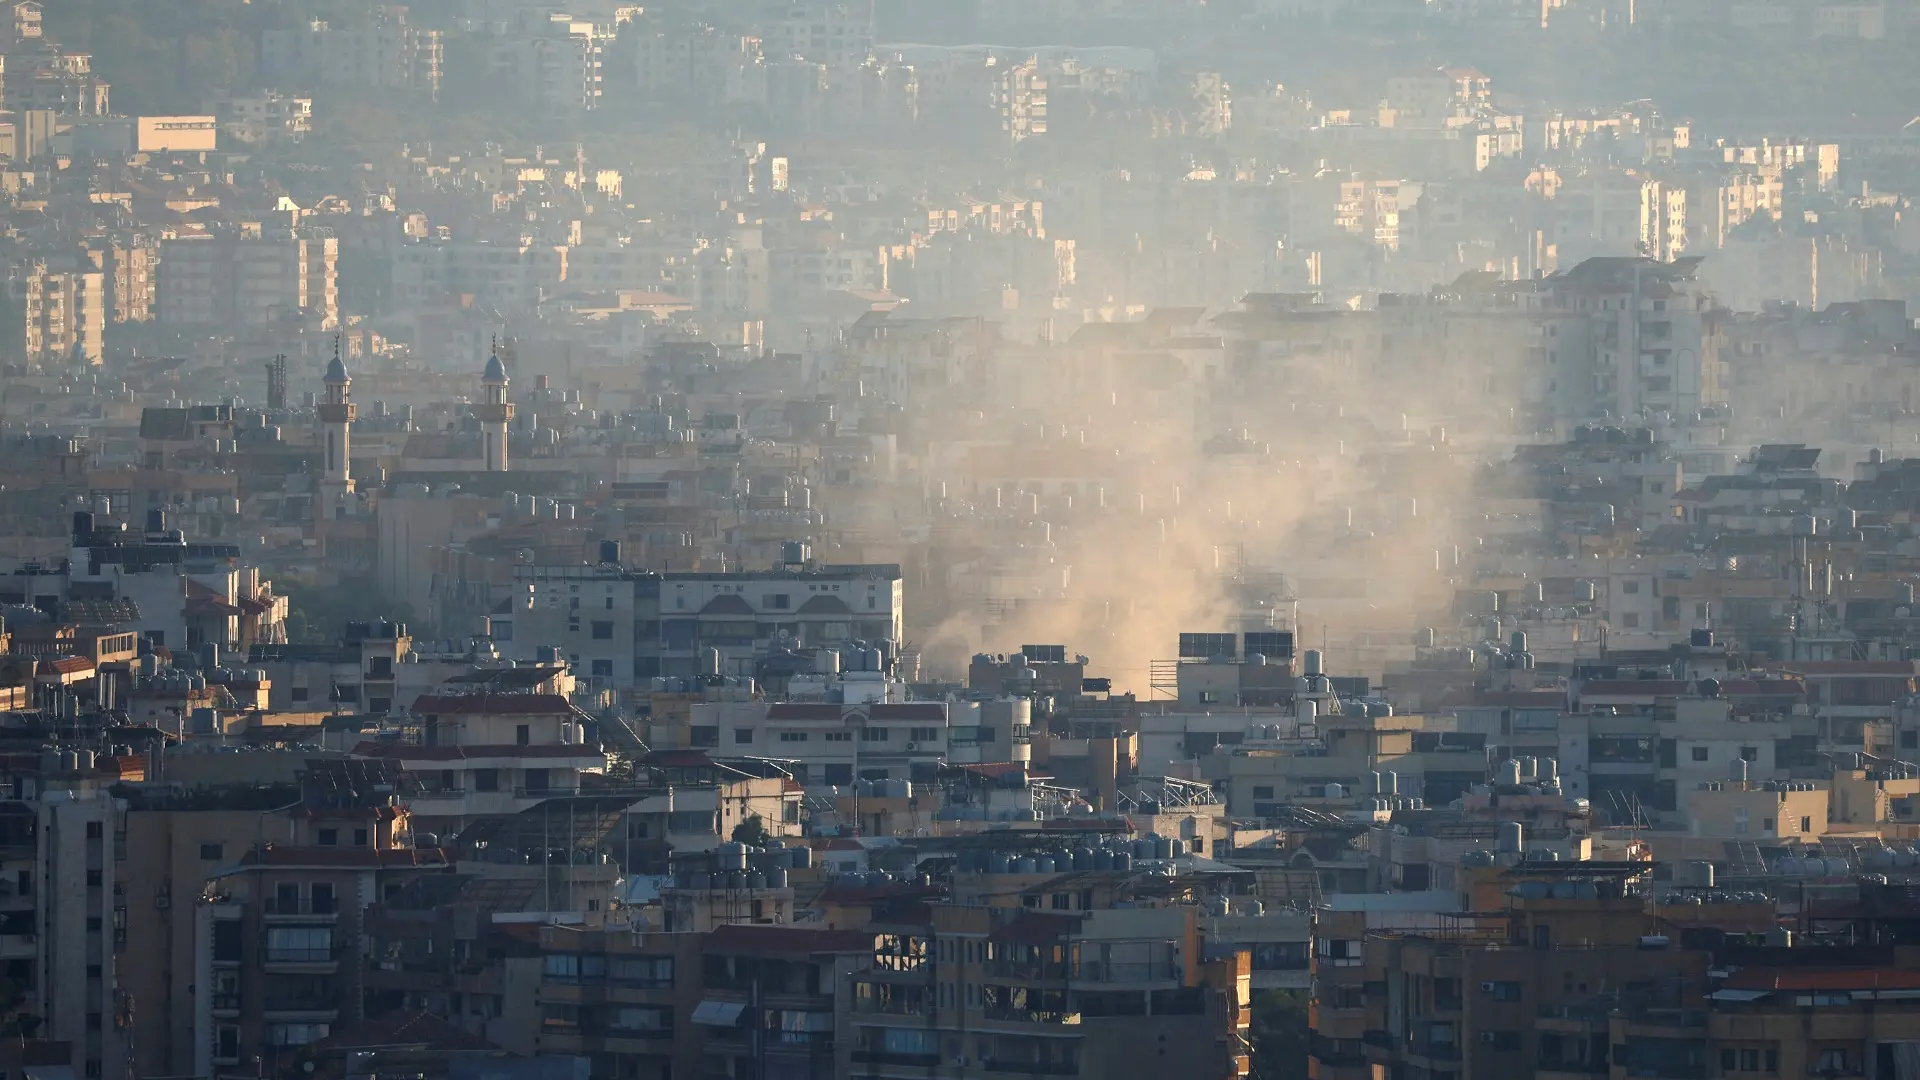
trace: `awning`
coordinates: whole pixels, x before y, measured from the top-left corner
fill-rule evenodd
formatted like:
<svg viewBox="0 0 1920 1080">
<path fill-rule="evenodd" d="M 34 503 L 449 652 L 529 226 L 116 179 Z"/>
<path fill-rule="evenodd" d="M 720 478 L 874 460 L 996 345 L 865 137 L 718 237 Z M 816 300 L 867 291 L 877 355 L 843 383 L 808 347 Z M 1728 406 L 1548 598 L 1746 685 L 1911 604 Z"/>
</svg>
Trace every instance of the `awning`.
<svg viewBox="0 0 1920 1080">
<path fill-rule="evenodd" d="M 737 1025 L 746 1007 L 741 1003 L 709 999 L 701 1002 L 696 1008 L 691 1018 L 694 1024 L 718 1027 L 731 1027 Z"/>
</svg>

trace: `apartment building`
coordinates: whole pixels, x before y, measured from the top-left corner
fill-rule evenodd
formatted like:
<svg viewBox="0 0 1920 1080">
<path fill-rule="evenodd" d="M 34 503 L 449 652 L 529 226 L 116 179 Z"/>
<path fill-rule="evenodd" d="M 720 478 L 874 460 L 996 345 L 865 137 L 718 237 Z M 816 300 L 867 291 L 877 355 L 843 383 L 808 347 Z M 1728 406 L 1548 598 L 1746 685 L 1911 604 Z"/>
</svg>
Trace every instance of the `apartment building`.
<svg viewBox="0 0 1920 1080">
<path fill-rule="evenodd" d="M 52 270 L 47 262 L 37 260 L 10 273 L 0 303 L 0 347 L 15 361 L 38 369 L 67 364 L 97 365 L 103 357 L 108 306 L 105 274 L 77 267 L 69 270 Z"/>
<path fill-rule="evenodd" d="M 901 1077 L 934 1077 L 953 1070 L 1092 1077 L 1244 1076 L 1250 1066 L 1243 1039 L 1248 1021 L 1249 953 L 1241 947 L 1209 951 L 1197 910 L 1189 906 L 1102 908 L 1109 894 L 1099 872 L 1066 874 L 966 874 L 956 878 L 953 902 L 929 907 L 930 923 L 881 916 L 871 970 L 860 974 L 852 987 L 852 1014 L 843 1038 L 855 1063 Z"/>
<path fill-rule="evenodd" d="M 645 934 L 550 925 L 540 929 L 541 972 L 537 994 L 540 1053 L 584 1055 L 592 1064 L 593 1075 L 644 1080 L 670 1080 L 671 1076 L 700 1075 L 703 1067 L 700 1035 L 704 1025 L 720 1018 L 725 1011 L 705 1005 L 706 935 L 691 933 Z M 732 1010 L 736 1023 L 745 1010 Z"/>
<path fill-rule="evenodd" d="M 389 807 L 316 806 L 309 815 L 294 816 L 288 843 L 273 842 L 243 853 L 237 864 L 214 872 L 196 914 L 196 969 L 201 990 L 195 999 L 197 1040 L 196 1073 L 258 1059 L 272 1072 L 289 1065 L 300 1048 L 360 1022 L 365 1017 L 364 974 L 357 943 L 363 934 L 366 907 L 377 899 L 395 896 L 413 876 L 445 872 L 450 862 L 442 851 L 401 846 L 405 816 Z"/>
<path fill-rule="evenodd" d="M 592 689 L 627 691 L 649 687 L 654 678 L 759 677 L 759 661 L 771 649 L 832 649 L 860 642 L 880 651 L 889 663 L 904 635 L 904 599 L 901 570 L 895 565 L 813 565 L 798 559 L 765 571 L 647 574 L 629 571 L 611 563 L 574 567 L 515 567 L 513 584 L 490 617 L 493 638 L 507 655 L 532 660 L 539 646 L 557 646 Z"/>
<path fill-rule="evenodd" d="M 404 6 L 386 5 L 375 7 L 371 21 L 356 27 L 334 27 L 319 19 L 291 29 L 264 31 L 261 36 L 261 68 L 302 87 L 318 85 L 348 85 L 438 94 L 444 73 L 444 39 L 441 31 L 411 25 Z"/>
<path fill-rule="evenodd" d="M 295 230 L 248 223 L 234 228 L 161 240 L 156 309 L 160 323 L 178 327 L 256 327 L 303 321 L 317 330 L 331 330 L 339 324 L 337 265 L 338 241 L 333 236 L 307 235 Z"/>
<path fill-rule="evenodd" d="M 1663 264 L 1641 259 L 1595 258 L 1547 282 L 1555 306 L 1586 313 L 1592 324 L 1591 353 L 1563 358 L 1574 363 L 1560 377 L 1590 380 L 1598 408 L 1616 417 L 1634 417 L 1655 413 L 1686 415 L 1723 400 L 1721 347 L 1725 318 L 1698 278 L 1699 258 L 1691 257 Z"/>
<path fill-rule="evenodd" d="M 368 742 L 356 749 L 356 757 L 393 762 L 419 784 L 408 805 L 423 829 L 457 832 L 466 819 L 519 814 L 550 798 L 580 793 L 583 774 L 605 770 L 607 756 L 595 745 L 585 743 L 580 714 L 563 696 L 526 690 L 500 692 L 482 681 L 466 692 L 454 685 L 416 699 L 410 708 L 420 731 L 419 743 Z"/>
<path fill-rule="evenodd" d="M 289 95 L 276 90 L 264 90 L 259 93 L 229 97 L 221 102 L 216 110 L 222 129 L 234 137 L 248 143 L 299 141 L 312 131 L 313 107 L 312 98 Z"/>
</svg>

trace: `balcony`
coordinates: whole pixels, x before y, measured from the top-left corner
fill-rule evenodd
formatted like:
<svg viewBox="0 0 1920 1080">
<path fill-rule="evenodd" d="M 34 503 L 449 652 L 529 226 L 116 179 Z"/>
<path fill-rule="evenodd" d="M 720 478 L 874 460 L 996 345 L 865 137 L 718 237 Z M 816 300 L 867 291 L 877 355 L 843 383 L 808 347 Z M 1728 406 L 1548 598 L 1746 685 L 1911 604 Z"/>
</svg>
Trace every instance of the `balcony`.
<svg viewBox="0 0 1920 1080">
<path fill-rule="evenodd" d="M 238 1015 L 242 1006 L 242 995 L 235 993 L 216 993 L 211 995 L 210 1004 L 213 1015 L 218 1018 L 231 1018 Z"/>
<path fill-rule="evenodd" d="M 344 950 L 338 947 L 319 947 L 315 948 L 286 948 L 266 950 L 263 956 L 263 969 L 270 972 L 281 971 L 289 973 L 329 973 L 336 968 Z"/>
<path fill-rule="evenodd" d="M 1077 1076 L 1080 1070 L 1077 1062 L 986 1059 L 981 1064 L 982 1070 L 989 1073 L 1046 1076 Z"/>
<path fill-rule="evenodd" d="M 1084 961 L 1074 968 L 1073 977 L 1076 982 L 1088 982 L 1110 984 L 1131 984 L 1178 981 L 1182 974 L 1169 962 L 1107 963 L 1092 961 Z"/>
<path fill-rule="evenodd" d="M 330 1021 L 338 1018 L 339 1010 L 337 1001 L 307 998 L 280 998 L 268 997 L 263 1003 L 265 1018 L 270 1021 Z"/>
<path fill-rule="evenodd" d="M 1422 1040 L 1409 1043 L 1407 1050 L 1409 1056 L 1416 1056 L 1433 1061 L 1448 1062 L 1459 1061 L 1462 1055 L 1458 1043 Z"/>
<path fill-rule="evenodd" d="M 1362 1041 L 1365 1047 L 1377 1050 L 1392 1052 L 1398 1050 L 1400 1046 L 1400 1040 L 1390 1032 L 1377 1029 L 1372 1029 L 1364 1032 L 1362 1036 Z"/>
<path fill-rule="evenodd" d="M 936 1068 L 942 1063 L 938 1053 L 915 1053 L 890 1051 L 879 1049 L 865 1048 L 853 1050 L 851 1057 L 854 1064 L 891 1065 L 925 1068 Z"/>
<path fill-rule="evenodd" d="M 330 922 L 337 919 L 340 908 L 338 900 L 332 897 L 269 897 L 262 902 L 262 918 L 270 923 L 296 919 L 308 921 L 315 920 Z"/>
</svg>

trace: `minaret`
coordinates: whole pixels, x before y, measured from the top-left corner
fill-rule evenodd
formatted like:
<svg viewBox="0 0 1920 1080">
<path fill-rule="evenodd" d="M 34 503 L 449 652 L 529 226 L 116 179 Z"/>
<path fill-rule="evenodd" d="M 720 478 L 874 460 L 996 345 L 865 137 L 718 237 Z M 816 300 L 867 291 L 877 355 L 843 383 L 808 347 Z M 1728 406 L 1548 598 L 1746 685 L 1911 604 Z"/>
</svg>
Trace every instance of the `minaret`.
<svg viewBox="0 0 1920 1080">
<path fill-rule="evenodd" d="M 339 342 L 336 338 L 334 355 L 325 375 L 326 402 L 316 407 L 323 433 L 323 467 L 320 491 L 325 507 L 331 508 L 341 495 L 354 491 L 350 458 L 350 426 L 355 418 L 355 407 L 349 400 L 350 379 L 341 358 Z M 331 517 L 331 512 L 323 512 L 323 516 Z"/>
<path fill-rule="evenodd" d="M 514 414 L 514 406 L 507 401 L 508 376 L 496 346 L 488 360 L 483 376 L 484 401 L 476 406 L 474 411 L 483 435 L 483 459 L 485 472 L 504 472 L 508 470 L 508 426 Z"/>
</svg>

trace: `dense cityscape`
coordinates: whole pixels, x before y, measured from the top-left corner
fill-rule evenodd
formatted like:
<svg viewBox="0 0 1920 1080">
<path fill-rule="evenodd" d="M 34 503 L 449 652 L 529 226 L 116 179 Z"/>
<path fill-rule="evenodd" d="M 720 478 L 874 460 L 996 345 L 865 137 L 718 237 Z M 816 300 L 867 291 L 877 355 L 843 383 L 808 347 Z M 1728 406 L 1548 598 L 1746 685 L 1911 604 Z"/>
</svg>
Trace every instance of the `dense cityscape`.
<svg viewBox="0 0 1920 1080">
<path fill-rule="evenodd" d="M 1920 0 L 418 0 L 5 0 L 0 29 L 0 1080 L 1160 1080 L 1547 1080 L 1920 1076 L 1920 605 Z"/>
</svg>

